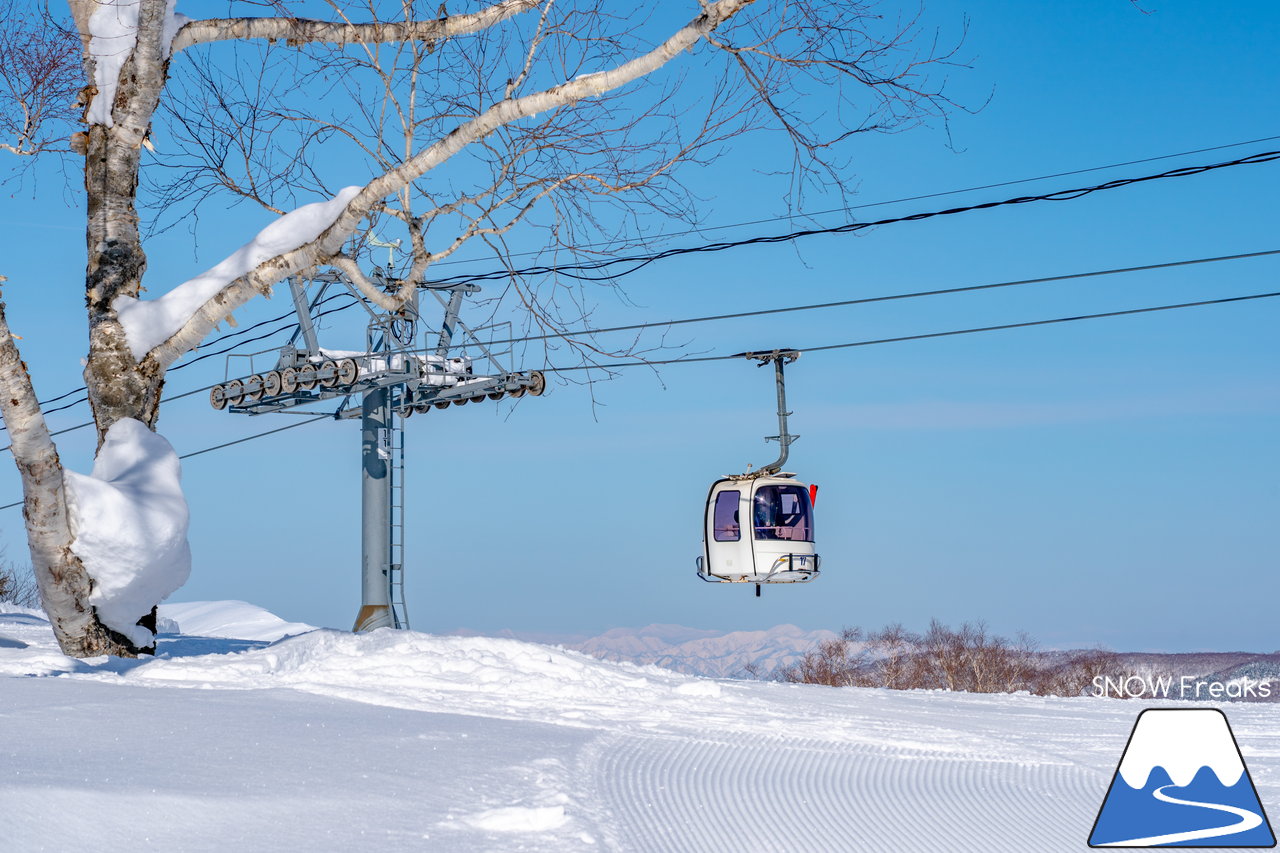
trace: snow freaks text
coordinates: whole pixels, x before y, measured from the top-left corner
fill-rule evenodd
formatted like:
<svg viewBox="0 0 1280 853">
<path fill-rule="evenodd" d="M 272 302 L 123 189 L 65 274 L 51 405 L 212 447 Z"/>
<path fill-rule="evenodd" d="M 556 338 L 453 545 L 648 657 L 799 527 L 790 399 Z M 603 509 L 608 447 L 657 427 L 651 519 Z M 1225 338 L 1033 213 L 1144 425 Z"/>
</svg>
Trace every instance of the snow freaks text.
<svg viewBox="0 0 1280 853">
<path fill-rule="evenodd" d="M 1093 695 L 1098 698 L 1197 699 L 1255 699 L 1264 700 L 1272 697 L 1272 682 L 1244 677 L 1225 681 L 1207 680 L 1191 676 L 1131 676 L 1098 676 L 1093 679 Z"/>
</svg>

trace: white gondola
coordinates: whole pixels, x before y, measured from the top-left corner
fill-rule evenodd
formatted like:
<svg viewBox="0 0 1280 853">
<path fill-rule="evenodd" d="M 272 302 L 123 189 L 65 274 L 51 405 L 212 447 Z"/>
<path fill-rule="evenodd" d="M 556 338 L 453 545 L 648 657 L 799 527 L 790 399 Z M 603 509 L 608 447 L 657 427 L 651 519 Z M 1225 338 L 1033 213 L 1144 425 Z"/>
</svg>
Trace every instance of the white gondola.
<svg viewBox="0 0 1280 853">
<path fill-rule="evenodd" d="M 764 583 L 805 583 L 819 576 L 820 559 L 815 549 L 813 508 L 818 487 L 798 481 L 795 474 L 782 472 L 790 444 L 799 437 L 788 433 L 783 364 L 793 361 L 801 354 L 794 350 L 776 350 L 764 353 L 743 353 L 743 357 L 774 364 L 778 397 L 779 435 L 769 438 L 779 442 L 781 450 L 778 460 L 751 473 L 724 477 L 711 485 L 704 510 L 703 553 L 697 560 L 697 575 L 706 582 L 755 584 L 757 597 Z"/>
<path fill-rule="evenodd" d="M 727 477 L 713 484 L 708 495 L 705 514 L 704 553 L 699 562 L 699 574 L 709 581 L 763 584 L 812 581 L 819 571 L 819 559 L 814 546 L 813 505 L 817 487 L 799 482 L 792 473 L 780 473 L 751 478 Z"/>
</svg>

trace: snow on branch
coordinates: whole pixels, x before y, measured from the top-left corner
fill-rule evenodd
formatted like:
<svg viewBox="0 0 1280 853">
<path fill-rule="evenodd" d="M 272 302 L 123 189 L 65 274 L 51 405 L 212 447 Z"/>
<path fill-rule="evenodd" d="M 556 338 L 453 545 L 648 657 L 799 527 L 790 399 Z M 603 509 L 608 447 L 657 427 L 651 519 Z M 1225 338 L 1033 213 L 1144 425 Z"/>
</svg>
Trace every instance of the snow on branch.
<svg viewBox="0 0 1280 853">
<path fill-rule="evenodd" d="M 90 39 L 88 50 L 94 61 L 94 81 L 97 91 L 85 114 L 87 123 L 113 126 L 112 112 L 121 69 L 134 52 L 137 41 L 142 0 L 100 0 L 98 7 L 89 19 L 88 28 Z M 189 19 L 175 12 L 176 0 L 167 0 L 163 29 L 162 50 L 166 57 L 178 31 Z"/>
<path fill-rule="evenodd" d="M 128 296 L 117 297 L 111 305 L 125 331 L 133 357 L 140 363 L 149 352 L 173 336 L 189 322 L 194 314 L 217 297 L 224 288 L 269 261 L 291 252 L 312 241 L 331 225 L 361 188 L 348 186 L 330 200 L 305 205 L 277 219 L 257 234 L 254 238 L 216 266 L 153 300 L 141 300 Z M 223 315 L 229 314 L 237 305 L 228 307 Z"/>
<path fill-rule="evenodd" d="M 459 153 L 462 149 L 513 122 L 616 89 L 653 72 L 690 48 L 755 0 L 720 0 L 703 4 L 702 13 L 651 50 L 607 70 L 580 75 L 568 81 L 522 97 L 504 99 L 452 131 L 395 168 L 380 175 L 361 188 L 348 188 L 323 206 L 324 216 L 311 220 L 319 224 L 308 239 L 294 242 L 304 231 L 284 229 L 290 236 L 276 254 L 239 253 L 204 275 L 151 303 L 139 303 L 129 297 L 118 297 L 113 304 L 127 332 L 135 359 L 152 358 L 161 369 L 200 343 L 217 322 L 288 275 L 319 264 L 328 263 L 340 254 L 344 242 L 359 229 L 361 221 L 387 198 Z M 144 316 L 132 313 L 145 306 L 156 306 Z M 277 225 L 308 208 L 303 208 L 279 220 Z M 158 307 L 172 296 L 170 305 Z"/>
<path fill-rule="evenodd" d="M 201 20 L 192 22 L 184 28 L 174 44 L 175 52 L 194 45 L 218 41 L 256 39 L 281 40 L 289 44 L 319 43 L 334 44 L 360 44 L 414 41 L 436 41 L 487 29 L 519 13 L 537 8 L 543 0 L 503 0 L 472 14 L 444 16 L 437 19 L 417 21 L 360 23 L 334 22 L 296 18 L 238 18 Z"/>
</svg>

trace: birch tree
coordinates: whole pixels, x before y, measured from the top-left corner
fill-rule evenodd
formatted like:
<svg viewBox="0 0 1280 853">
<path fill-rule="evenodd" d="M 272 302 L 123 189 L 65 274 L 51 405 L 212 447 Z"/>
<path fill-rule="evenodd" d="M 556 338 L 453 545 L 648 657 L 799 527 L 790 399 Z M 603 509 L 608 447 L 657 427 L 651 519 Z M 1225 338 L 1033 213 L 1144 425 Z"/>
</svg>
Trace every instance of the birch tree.
<svg viewBox="0 0 1280 853">
<path fill-rule="evenodd" d="M 677 181 L 681 170 L 705 165 L 744 134 L 760 131 L 780 141 L 793 203 L 811 179 L 840 188 L 852 175 L 840 146 L 857 133 L 898 129 L 945 111 L 950 102 L 927 72 L 951 57 L 926 40 L 916 49 L 917 23 L 853 0 L 699 0 L 639 9 L 592 0 L 488 0 L 456 13 L 409 0 L 233 0 L 226 6 L 256 15 L 192 20 L 175 8 L 175 0 L 68 0 L 69 25 L 31 15 L 17 22 L 35 37 L 1 39 L 0 149 L 22 158 L 59 150 L 83 171 L 87 212 L 85 289 L 89 331 L 84 377 L 99 444 L 92 476 L 64 469 L 0 304 L 0 406 L 23 482 L 27 536 L 43 605 L 66 655 L 133 655 L 154 651 L 154 606 L 186 578 L 190 560 L 176 455 L 156 430 L 167 369 L 240 308 L 292 275 L 330 264 L 345 271 L 369 299 L 388 311 L 401 307 L 430 268 L 468 244 L 485 243 L 501 254 L 506 236 L 519 226 L 536 229 L 548 244 L 577 253 L 602 236 L 643 241 L 628 225 L 635 210 L 696 219 L 696 205 Z M 178 285 L 148 278 L 143 214 L 178 219 L 200 204 L 239 200 L 276 213 L 278 220 L 227 261 Z M 367 281 L 349 248 L 375 225 L 407 237 L 412 267 L 389 292 Z M 515 297 L 536 323 L 559 329 L 555 298 L 512 278 Z M 334 149 L 360 169 L 352 186 L 330 186 Z M 247 74 L 235 57 L 253 57 Z"/>
</svg>

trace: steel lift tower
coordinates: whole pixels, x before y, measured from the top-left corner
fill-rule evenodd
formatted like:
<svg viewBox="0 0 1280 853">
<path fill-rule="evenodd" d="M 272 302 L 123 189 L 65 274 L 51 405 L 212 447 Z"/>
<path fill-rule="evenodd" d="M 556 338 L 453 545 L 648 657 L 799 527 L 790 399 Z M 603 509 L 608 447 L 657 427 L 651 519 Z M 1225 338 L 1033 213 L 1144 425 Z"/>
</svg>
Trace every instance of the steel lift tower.
<svg viewBox="0 0 1280 853">
<path fill-rule="evenodd" d="M 361 420 L 361 603 L 353 630 L 410 627 L 404 591 L 405 477 L 404 420 L 413 414 L 507 396 L 542 395 L 546 385 L 541 371 L 514 372 L 501 363 L 512 351 L 495 352 L 480 336 L 505 328 L 504 341 L 511 338 L 509 322 L 470 330 L 458 319 L 464 296 L 481 291 L 475 284 L 418 285 L 410 302 L 393 314 L 375 308 L 341 271 L 316 272 L 306 281 L 291 277 L 288 282 L 298 319 L 298 328 L 283 349 L 228 357 L 226 377 L 236 373 L 232 366 L 248 360 L 248 375 L 226 379 L 211 389 L 210 402 L 215 409 L 250 415 L 274 413 L 309 414 L 296 408 L 341 400 L 332 417 Z M 363 351 L 324 350 L 319 344 L 315 323 L 328 290 L 340 286 L 352 293 L 370 317 Z M 444 310 L 438 334 L 421 323 L 419 296 L 429 292 Z M 389 293 L 398 290 L 401 283 L 379 269 L 370 278 Z M 491 370 L 478 375 L 473 351 Z M 255 361 L 275 360 L 271 368 L 258 373 Z M 417 346 L 433 333 L 435 346 Z M 319 285 L 308 300 L 307 284 Z M 466 338 L 460 345 L 455 339 L 460 328 Z"/>
</svg>

